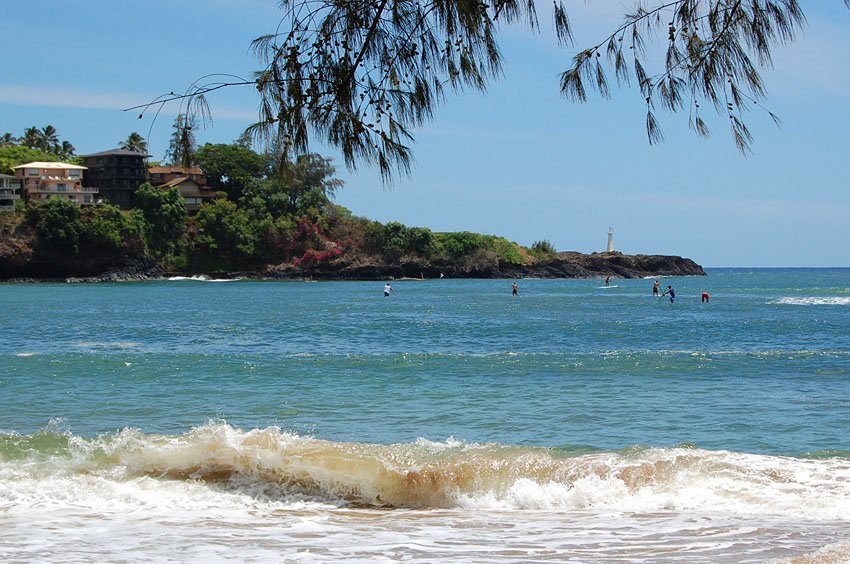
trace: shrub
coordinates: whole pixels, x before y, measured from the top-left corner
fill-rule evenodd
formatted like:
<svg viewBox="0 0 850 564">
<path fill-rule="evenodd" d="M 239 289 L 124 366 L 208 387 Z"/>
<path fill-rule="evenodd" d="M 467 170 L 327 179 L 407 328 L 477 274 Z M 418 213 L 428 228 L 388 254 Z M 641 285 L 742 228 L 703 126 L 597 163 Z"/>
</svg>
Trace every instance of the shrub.
<svg viewBox="0 0 850 564">
<path fill-rule="evenodd" d="M 541 240 L 533 243 L 531 247 L 531 251 L 534 256 L 540 259 L 544 259 L 552 256 L 557 252 L 553 244 L 547 240 Z"/>
<path fill-rule="evenodd" d="M 369 253 L 374 254 L 383 254 L 385 244 L 386 232 L 384 225 L 376 221 L 371 221 L 364 227 L 364 250 Z"/>
<path fill-rule="evenodd" d="M 439 251 L 444 254 L 453 259 L 457 259 L 470 254 L 484 247 L 485 240 L 483 235 L 467 231 L 461 232 L 451 232 L 438 234 L 436 240 Z"/>
<path fill-rule="evenodd" d="M 489 244 L 488 247 L 495 252 L 500 262 L 515 264 L 519 264 L 523 263 L 522 249 L 519 245 L 504 238 L 498 237 L 486 236 Z"/>
</svg>

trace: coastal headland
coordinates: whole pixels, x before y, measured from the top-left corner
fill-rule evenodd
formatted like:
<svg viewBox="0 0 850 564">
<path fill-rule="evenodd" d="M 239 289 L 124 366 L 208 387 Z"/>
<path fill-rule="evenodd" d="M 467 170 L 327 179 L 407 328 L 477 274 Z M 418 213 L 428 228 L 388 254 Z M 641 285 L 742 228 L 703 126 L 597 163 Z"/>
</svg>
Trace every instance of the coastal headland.
<svg viewBox="0 0 850 564">
<path fill-rule="evenodd" d="M 213 278 L 239 278 L 281 280 L 361 280 L 459 278 L 589 278 L 610 276 L 614 278 L 641 278 L 655 276 L 705 276 L 702 266 L 688 258 L 665 255 L 628 255 L 617 252 L 596 253 L 562 252 L 520 263 L 513 263 L 486 257 L 431 260 L 420 257 L 402 257 L 396 260 L 387 260 L 384 256 L 352 252 L 322 262 L 306 264 L 292 261 L 276 264 L 257 265 L 246 269 L 222 270 L 175 270 L 166 268 L 157 261 L 143 253 L 77 254 L 33 251 L 21 246 L 6 246 L 0 250 L 0 280 L 11 282 L 113 282 L 155 280 L 174 276 L 203 275 Z"/>
<path fill-rule="evenodd" d="M 212 278 L 363 280 L 459 278 L 628 278 L 705 275 L 703 269 L 692 260 L 676 256 L 623 254 L 614 250 L 611 228 L 605 253 L 560 252 L 545 238 L 526 246 L 498 235 L 465 231 L 438 231 L 393 221 L 384 223 L 359 216 L 332 201 L 342 185 L 330 160 L 316 154 L 302 155 L 290 163 L 281 155 L 261 155 L 242 145 L 205 145 L 198 150 L 192 166 L 146 162 L 147 154 L 140 150 L 116 149 L 81 157 L 84 165 L 56 162 L 57 156 L 15 144 L 0 148 L 0 157 L 4 178 L 8 200 L 0 215 L 0 281 L 133 281 L 202 275 Z M 117 178 L 114 165 L 120 161 L 122 174 L 132 174 L 132 179 Z"/>
<path fill-rule="evenodd" d="M 307 270 L 289 265 L 272 266 L 258 275 L 268 278 L 296 279 L 301 278 L 355 280 L 414 278 L 590 278 L 610 276 L 616 278 L 641 278 L 653 276 L 705 276 L 704 268 L 692 260 L 678 256 L 658 255 L 626 255 L 618 252 L 585 254 L 577 252 L 560 252 L 546 258 L 525 264 L 515 264 L 498 261 L 485 262 L 405 260 L 387 262 L 374 257 L 360 257 L 358 261 L 341 260 L 317 265 Z"/>
</svg>

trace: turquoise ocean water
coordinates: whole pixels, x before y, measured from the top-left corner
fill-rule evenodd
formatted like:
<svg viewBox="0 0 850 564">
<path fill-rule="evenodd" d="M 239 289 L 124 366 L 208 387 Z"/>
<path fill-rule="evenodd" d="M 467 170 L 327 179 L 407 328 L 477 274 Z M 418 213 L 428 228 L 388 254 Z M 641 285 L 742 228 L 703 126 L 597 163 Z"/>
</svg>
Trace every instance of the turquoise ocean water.
<svg viewBox="0 0 850 564">
<path fill-rule="evenodd" d="M 282 282 L 189 280 L 112 284 L 0 284 L 0 557 L 6 560 L 299 560 L 546 561 L 761 561 L 805 556 L 850 559 L 850 404 L 850 269 L 712 269 L 706 277 L 660 279 L 676 288 L 677 302 L 651 296 L 652 280 L 611 280 L 617 287 L 603 288 L 600 280 L 519 280 L 519 297 L 512 298 L 509 280 L 395 281 L 391 298 L 382 297 L 383 282 Z"/>
</svg>

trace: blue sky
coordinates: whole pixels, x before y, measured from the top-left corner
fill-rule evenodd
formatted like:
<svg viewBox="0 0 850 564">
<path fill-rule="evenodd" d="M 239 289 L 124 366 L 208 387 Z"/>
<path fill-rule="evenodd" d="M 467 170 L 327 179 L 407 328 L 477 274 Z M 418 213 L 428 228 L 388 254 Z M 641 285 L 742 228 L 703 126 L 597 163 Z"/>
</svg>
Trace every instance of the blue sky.
<svg viewBox="0 0 850 564">
<path fill-rule="evenodd" d="M 652 147 L 646 141 L 644 104 L 637 90 L 618 90 L 609 102 L 593 96 L 588 104 L 571 103 L 558 94 L 558 73 L 567 67 L 575 49 L 559 49 L 546 28 L 537 36 L 509 29 L 504 34 L 505 76 L 485 93 L 471 92 L 447 100 L 432 123 L 418 131 L 413 174 L 385 187 L 374 170 L 364 167 L 349 172 L 334 152 L 318 146 L 318 152 L 334 158 L 346 184 L 336 200 L 361 216 L 439 230 L 471 230 L 504 236 L 526 245 L 545 238 L 561 250 L 604 251 L 607 228 L 614 227 L 616 248 L 626 253 L 679 254 L 708 266 L 850 266 L 850 42 L 850 13 L 840 0 L 802 0 L 810 25 L 793 45 L 775 52 L 775 68 L 763 72 L 769 95 L 766 105 L 784 121 L 778 129 L 767 116 L 754 111 L 747 121 L 756 138 L 753 155 L 744 158 L 736 150 L 723 120 L 711 119 L 713 137 L 703 141 L 687 129 L 687 115 L 661 115 L 667 141 Z M 148 138 L 153 158 L 163 158 L 178 106 L 166 107 L 158 119 L 120 110 L 185 87 L 205 73 L 225 72 L 246 76 L 258 66 L 249 41 L 274 29 L 278 14 L 275 0 L 151 0 L 135 3 L 106 0 L 5 0 L 1 24 L 3 71 L 0 81 L 0 131 L 20 135 L 26 127 L 51 124 L 83 154 L 113 148 L 133 130 Z M 239 87 L 210 97 L 214 122 L 196 135 L 199 142 L 232 142 L 256 116 L 258 100 L 251 88 Z M 621 10 L 632 2 L 567 0 L 578 48 L 593 44 L 619 23 Z"/>
</svg>

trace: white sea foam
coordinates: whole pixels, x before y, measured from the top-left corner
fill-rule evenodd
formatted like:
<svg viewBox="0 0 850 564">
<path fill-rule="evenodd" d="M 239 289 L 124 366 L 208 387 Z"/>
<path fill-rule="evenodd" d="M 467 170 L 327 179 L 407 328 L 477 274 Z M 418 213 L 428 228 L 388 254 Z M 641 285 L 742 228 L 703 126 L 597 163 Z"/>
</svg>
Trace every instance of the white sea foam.
<svg viewBox="0 0 850 564">
<path fill-rule="evenodd" d="M 130 349 L 139 347 L 141 343 L 132 341 L 81 341 L 75 344 L 79 347 L 101 349 Z"/>
<path fill-rule="evenodd" d="M 67 450 L 62 455 L 42 454 L 25 460 L 0 463 L 0 490 L 17 497 L 46 496 L 57 480 L 78 481 L 81 493 L 97 482 L 99 491 L 114 482 L 122 489 L 139 481 L 156 490 L 156 484 L 204 484 L 235 495 L 266 496 L 281 501 L 416 507 L 517 510 L 583 510 L 604 508 L 613 511 L 714 511 L 744 516 L 763 515 L 850 520 L 850 461 L 841 458 L 803 459 L 682 448 L 645 450 L 625 455 L 604 453 L 564 456 L 543 448 L 467 443 L 452 438 L 440 443 L 422 439 L 406 444 L 386 445 L 331 442 L 287 433 L 275 427 L 242 431 L 220 422 L 207 424 L 180 436 L 147 435 L 131 429 L 91 440 L 68 434 L 57 421 L 47 432 L 67 439 Z M 31 490 L 20 490 L 28 473 L 33 485 Z M 73 489 L 66 484 L 56 488 L 58 497 Z M 35 449 L 43 439 L 32 438 Z"/>
<path fill-rule="evenodd" d="M 776 305 L 800 305 L 804 306 L 819 305 L 850 305 L 850 297 L 844 296 L 809 296 L 805 297 L 783 297 L 769 303 Z"/>
<path fill-rule="evenodd" d="M 205 275 L 193 275 L 188 277 L 184 276 L 176 276 L 167 278 L 170 281 L 199 281 L 204 282 L 209 280 L 209 277 Z"/>
<path fill-rule="evenodd" d="M 184 276 L 176 276 L 167 278 L 170 281 L 185 281 L 208 282 L 230 282 L 244 280 L 240 277 L 230 278 L 211 278 L 206 275 L 193 275 L 188 277 Z"/>
<path fill-rule="evenodd" d="M 216 421 L 179 436 L 149 435 L 130 429 L 93 439 L 70 435 L 57 424 L 35 436 L 5 435 L 4 449 L 16 444 L 15 455 L 5 455 L 0 463 L 0 560 L 120 560 L 128 555 L 144 560 L 281 560 L 284 554 L 312 562 L 417 560 L 421 561 L 586 560 L 764 561 L 787 556 L 848 554 L 845 544 L 825 545 L 850 535 L 850 460 L 836 458 L 813 460 L 694 449 L 647 449 L 626 455 L 603 453 L 566 457 L 548 449 L 421 439 L 412 443 L 391 445 L 340 443 L 304 437 L 272 428 L 243 431 Z"/>
</svg>

